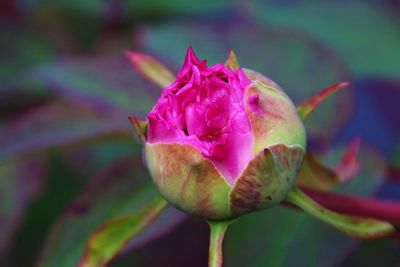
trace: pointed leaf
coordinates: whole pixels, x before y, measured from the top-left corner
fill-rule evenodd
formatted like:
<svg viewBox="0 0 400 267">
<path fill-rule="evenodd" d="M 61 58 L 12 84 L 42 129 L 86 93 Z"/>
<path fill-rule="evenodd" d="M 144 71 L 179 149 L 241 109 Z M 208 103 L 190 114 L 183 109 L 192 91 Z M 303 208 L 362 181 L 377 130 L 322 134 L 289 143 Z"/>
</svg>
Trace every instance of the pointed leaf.
<svg viewBox="0 0 400 267">
<path fill-rule="evenodd" d="M 297 181 L 298 184 L 311 188 L 322 190 L 328 190 L 340 183 L 345 182 L 357 175 L 360 169 L 360 163 L 358 157 L 358 151 L 360 143 L 360 139 L 355 139 L 348 147 L 341 159 L 338 165 L 333 168 L 328 167 L 314 158 L 311 152 L 307 152 L 299 175 Z"/>
<path fill-rule="evenodd" d="M 391 235 L 397 232 L 391 223 L 374 219 L 340 214 L 327 209 L 323 207 L 303 193 L 299 188 L 295 187 L 288 193 L 287 200 L 303 209 L 303 210 L 321 221 L 326 223 L 351 236 L 362 239 L 372 239 Z"/>
<path fill-rule="evenodd" d="M 236 223 L 232 225 L 224 243 L 224 249 L 226 265 L 232 267 L 255 266 L 282 267 L 302 266 L 327 267 L 341 266 L 343 261 L 358 245 L 360 241 L 354 238 L 341 234 L 334 228 L 315 219 L 303 212 L 281 205 L 270 208 L 264 212 L 256 212 L 240 218 Z M 345 184 L 340 185 L 335 190 L 345 191 L 349 195 L 362 195 L 365 199 L 374 194 L 385 178 L 383 159 L 381 155 L 379 156 L 369 149 L 367 143 L 361 147 L 360 158 L 363 167 L 359 175 Z M 337 212 L 350 213 L 342 209 L 347 209 L 349 198 L 334 199 L 332 196 L 329 206 L 327 201 L 323 202 L 313 194 L 309 195 L 324 206 Z M 343 154 L 343 150 L 339 148 L 333 157 L 327 161 L 333 166 Z M 367 211 L 369 204 L 363 206 L 361 202 L 359 207 Z M 371 216 L 371 217 L 389 221 L 389 218 Z M 382 214 L 378 206 L 375 210 L 377 215 Z M 389 217 L 396 217 L 400 220 L 400 212 Z M 317 191 L 326 195 L 332 193 Z M 246 244 L 246 249 L 243 249 L 243 244 Z M 359 212 L 359 216 L 366 215 Z M 264 234 L 259 233 L 262 228 Z M 337 209 L 340 205 L 342 210 Z"/>
<path fill-rule="evenodd" d="M 361 140 L 357 137 L 349 146 L 346 151 L 341 160 L 337 166 L 335 166 L 335 171 L 338 175 L 341 181 L 343 182 L 348 180 L 358 174 L 359 170 L 360 170 L 361 166 L 360 162 L 358 158 L 358 153 L 360 145 Z"/>
<path fill-rule="evenodd" d="M 166 208 L 167 203 L 160 195 L 154 199 L 141 210 L 125 217 L 118 218 L 107 223 L 98 228 L 90 238 L 88 242 L 82 259 L 79 265 L 81 267 L 99 267 L 106 266 L 124 247 L 129 240 L 133 238 L 146 227 L 153 222 L 158 215 Z"/>
<path fill-rule="evenodd" d="M 370 196 L 377 192 L 377 188 L 381 187 L 385 180 L 385 174 L 387 166 L 383 155 L 375 148 L 366 143 L 362 146 L 359 147 L 360 151 L 357 156 L 357 159 L 362 167 L 356 175 L 350 179 L 343 182 L 340 181 L 335 187 L 333 191 L 351 195 L 364 196 Z M 327 166 L 337 166 L 338 162 L 342 161 L 348 150 L 351 150 L 351 145 L 348 147 L 336 147 L 331 149 L 324 157 L 324 163 L 326 162 Z M 336 172 L 335 167 L 331 169 Z"/>
<path fill-rule="evenodd" d="M 63 267 L 76 266 L 84 252 L 85 246 L 90 236 L 97 227 L 117 218 L 126 217 L 138 211 L 159 194 L 151 181 L 147 171 L 143 165 L 141 156 L 124 158 L 111 164 L 91 178 L 89 183 L 73 201 L 59 218 L 49 232 L 40 255 L 37 267 L 49 267 L 58 266 Z M 166 234 L 183 222 L 186 218 L 185 214 L 170 206 L 148 227 L 128 243 L 124 251 L 134 250 L 141 247 L 151 240 Z"/>
<path fill-rule="evenodd" d="M 305 156 L 303 164 L 299 175 L 297 179 L 296 183 L 300 185 L 321 190 L 328 190 L 340 182 L 338 175 L 334 171 L 327 167 L 317 160 L 314 157 L 310 152 L 307 152 Z"/>
<path fill-rule="evenodd" d="M 228 58 L 225 64 L 229 69 L 234 70 L 236 70 L 241 67 L 240 66 L 236 56 L 233 50 L 229 50 L 229 53 Z"/>
<path fill-rule="evenodd" d="M 388 222 L 395 226 L 400 226 L 400 202 L 392 200 L 388 200 L 370 197 L 372 198 L 337 193 L 335 192 L 327 192 L 306 188 L 301 188 L 307 195 L 325 207 L 339 213 L 350 214 L 362 217 L 368 217 Z"/>
<path fill-rule="evenodd" d="M 128 51 L 126 54 L 137 71 L 149 80 L 162 87 L 166 87 L 175 81 L 175 75 L 167 68 L 154 58 L 148 55 L 141 53 Z"/>
<path fill-rule="evenodd" d="M 349 83 L 347 82 L 341 82 L 324 89 L 315 95 L 299 106 L 298 107 L 298 111 L 302 119 L 305 120 L 310 114 L 312 112 L 328 97 L 340 89 L 345 87 L 349 85 Z"/>
<path fill-rule="evenodd" d="M 142 121 L 137 118 L 138 117 L 133 116 L 129 116 L 128 118 L 132 125 L 133 126 L 136 138 L 138 140 L 144 143 L 146 140 L 147 125 L 148 125 L 146 121 Z"/>
<path fill-rule="evenodd" d="M 81 105 L 60 101 L 36 109 L 15 119 L 8 124 L 6 128 L 2 129 L 0 133 L 0 158 L 9 157 L 14 155 L 40 151 L 54 147 L 59 146 L 87 141 L 96 138 L 112 135 L 128 136 L 129 134 L 125 120 L 120 116 L 112 114 L 101 114 Z"/>
</svg>

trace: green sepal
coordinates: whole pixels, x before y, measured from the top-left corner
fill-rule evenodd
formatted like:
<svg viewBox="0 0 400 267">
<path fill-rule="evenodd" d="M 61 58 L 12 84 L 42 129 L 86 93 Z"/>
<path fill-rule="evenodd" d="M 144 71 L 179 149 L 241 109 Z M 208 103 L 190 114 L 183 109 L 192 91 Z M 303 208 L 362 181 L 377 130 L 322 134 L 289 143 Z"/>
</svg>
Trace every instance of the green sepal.
<svg viewBox="0 0 400 267">
<path fill-rule="evenodd" d="M 200 217 L 212 220 L 222 220 L 230 218 L 228 201 L 229 197 L 229 192 L 231 188 L 212 163 L 208 160 L 193 146 L 174 143 L 168 144 L 163 144 L 159 143 L 151 144 L 146 143 L 145 148 L 145 152 L 146 162 L 152 177 L 160 192 L 168 201 L 178 208 L 184 211 Z"/>
<path fill-rule="evenodd" d="M 305 148 L 306 146 L 306 135 L 303 123 L 297 112 L 296 108 L 288 96 L 277 88 L 263 83 L 257 80 L 246 89 L 244 99 L 246 112 L 252 126 L 254 137 L 254 145 L 253 150 L 255 154 L 257 154 L 267 147 L 281 143 L 288 145 L 299 145 Z M 256 101 L 250 104 L 250 100 L 255 98 L 256 96 Z M 255 106 L 258 110 L 253 110 Z"/>
<path fill-rule="evenodd" d="M 134 136 L 136 141 L 140 143 L 144 143 L 146 142 L 146 138 L 148 123 L 147 121 L 142 121 L 136 117 L 134 116 L 129 116 L 128 118 L 132 125 L 134 130 Z"/>
<path fill-rule="evenodd" d="M 230 194 L 230 212 L 232 216 L 238 216 L 243 214 L 270 207 L 279 203 L 285 198 L 288 191 L 293 185 L 302 164 L 304 153 L 304 149 L 297 145 L 287 146 L 283 144 L 276 144 L 262 151 L 251 160 L 246 168 L 241 175 L 236 181 Z"/>
<path fill-rule="evenodd" d="M 361 239 L 373 239 L 388 236 L 394 234 L 396 231 L 393 225 L 385 221 L 369 218 L 340 214 L 330 210 L 322 206 L 310 198 L 297 187 L 293 187 L 287 196 L 287 200 L 302 209 L 306 212 L 325 223 L 334 227 L 340 231 L 350 236 Z"/>
<path fill-rule="evenodd" d="M 227 61 L 225 62 L 225 66 L 232 70 L 236 70 L 240 68 L 240 66 L 236 56 L 232 49 L 231 51 L 230 49 Z"/>
</svg>

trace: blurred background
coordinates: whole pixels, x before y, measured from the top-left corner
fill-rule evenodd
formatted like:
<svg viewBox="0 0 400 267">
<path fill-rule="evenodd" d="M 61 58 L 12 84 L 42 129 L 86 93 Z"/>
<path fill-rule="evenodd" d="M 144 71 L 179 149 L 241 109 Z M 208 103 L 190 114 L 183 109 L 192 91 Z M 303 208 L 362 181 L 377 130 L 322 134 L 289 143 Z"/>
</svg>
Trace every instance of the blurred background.
<svg viewBox="0 0 400 267">
<path fill-rule="evenodd" d="M 400 201 L 400 4 L 397 0 L 333 1 L 309 1 L 295 0 L 273 1 L 206 0 L 200 1 L 168 0 L 93 0 L 89 1 L 71 0 L 0 0 L 0 266 L 14 267 L 37 266 L 59 267 L 76 266 L 88 236 L 98 225 L 110 219 L 133 212 L 157 193 L 141 161 L 141 147 L 133 141 L 127 115 L 135 114 L 144 117 L 160 94 L 160 89 L 136 74 L 123 53 L 127 50 L 136 50 L 153 55 L 176 72 L 181 66 L 188 46 L 192 45 L 200 59 L 208 59 L 208 63 L 224 62 L 230 49 L 234 50 L 241 65 L 267 75 L 282 86 L 295 103 L 299 104 L 323 88 L 340 81 L 351 81 L 351 88 L 341 91 L 324 103 L 306 123 L 309 139 L 309 148 L 328 164 L 335 164 L 346 146 L 356 137 L 362 137 L 360 153 L 362 168 L 360 174 L 352 180 L 335 188 L 339 192 Z M 298 211 L 283 207 L 276 207 L 244 218 L 231 227 L 225 242 L 225 266 L 310 266 L 388 266 L 400 266 L 400 249 L 398 243 L 390 239 L 360 242 L 342 234 Z M 202 220 L 188 217 L 171 208 L 133 242 L 110 266 L 120 266 L 206 266 L 208 254 L 208 227 Z"/>
</svg>

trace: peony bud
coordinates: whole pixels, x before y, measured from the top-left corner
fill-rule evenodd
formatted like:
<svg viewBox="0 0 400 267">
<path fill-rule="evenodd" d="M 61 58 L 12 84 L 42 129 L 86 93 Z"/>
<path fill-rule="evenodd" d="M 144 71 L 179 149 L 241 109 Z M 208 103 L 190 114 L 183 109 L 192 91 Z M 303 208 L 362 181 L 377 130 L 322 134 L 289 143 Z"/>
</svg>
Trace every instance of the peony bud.
<svg viewBox="0 0 400 267">
<path fill-rule="evenodd" d="M 190 47 L 184 64 L 175 82 L 164 89 L 159 100 L 147 116 L 147 126 L 133 117 L 131 120 L 144 141 L 146 162 L 155 183 L 164 197 L 171 203 L 183 211 L 211 220 L 222 220 L 236 217 L 240 215 L 269 207 L 282 201 L 296 179 L 304 157 L 306 140 L 304 127 L 296 109 L 292 102 L 278 85 L 264 76 L 254 71 L 239 68 L 232 52 L 226 65 L 220 63 L 211 67 L 207 66 L 206 61 L 199 61 Z"/>
</svg>

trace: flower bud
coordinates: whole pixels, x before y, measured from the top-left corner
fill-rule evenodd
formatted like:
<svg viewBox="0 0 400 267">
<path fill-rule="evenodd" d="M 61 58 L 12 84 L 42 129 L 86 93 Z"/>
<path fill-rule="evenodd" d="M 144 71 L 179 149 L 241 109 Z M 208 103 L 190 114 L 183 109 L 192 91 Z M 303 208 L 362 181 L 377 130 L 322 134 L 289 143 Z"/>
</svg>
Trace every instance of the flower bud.
<svg viewBox="0 0 400 267">
<path fill-rule="evenodd" d="M 183 211 L 211 220 L 220 220 L 232 218 L 277 204 L 283 200 L 296 179 L 304 156 L 306 140 L 304 127 L 296 109 L 292 102 L 279 86 L 269 79 L 255 71 L 239 68 L 232 52 L 226 65 L 220 63 L 208 68 L 206 61 L 199 61 L 190 47 L 184 63 L 174 83 L 164 89 L 159 100 L 147 116 L 147 127 L 142 127 L 138 121 L 133 120 L 136 129 L 143 132 L 146 162 L 152 177 L 162 195 L 171 203 Z"/>
</svg>

